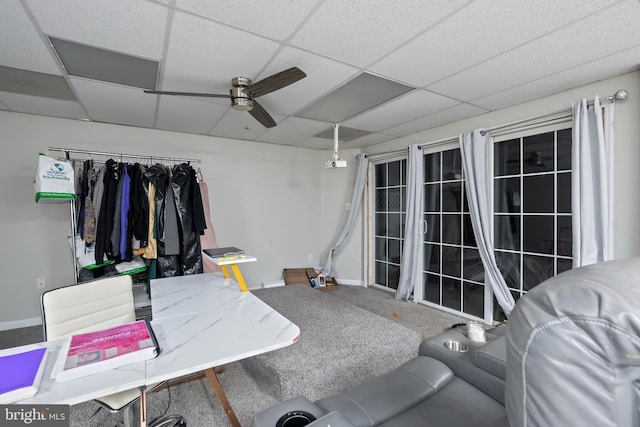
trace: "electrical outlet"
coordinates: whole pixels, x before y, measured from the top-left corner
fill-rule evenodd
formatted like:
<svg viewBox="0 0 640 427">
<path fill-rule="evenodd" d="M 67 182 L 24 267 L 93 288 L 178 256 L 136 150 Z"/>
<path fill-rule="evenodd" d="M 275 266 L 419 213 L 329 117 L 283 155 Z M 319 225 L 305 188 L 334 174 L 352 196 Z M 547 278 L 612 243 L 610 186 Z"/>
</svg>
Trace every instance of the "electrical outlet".
<svg viewBox="0 0 640 427">
<path fill-rule="evenodd" d="M 45 278 L 43 277 L 41 277 L 36 279 L 36 283 L 37 289 L 45 289 Z"/>
<path fill-rule="evenodd" d="M 312 261 L 313 259 L 313 258 L 312 254 L 308 254 L 308 261 Z"/>
</svg>

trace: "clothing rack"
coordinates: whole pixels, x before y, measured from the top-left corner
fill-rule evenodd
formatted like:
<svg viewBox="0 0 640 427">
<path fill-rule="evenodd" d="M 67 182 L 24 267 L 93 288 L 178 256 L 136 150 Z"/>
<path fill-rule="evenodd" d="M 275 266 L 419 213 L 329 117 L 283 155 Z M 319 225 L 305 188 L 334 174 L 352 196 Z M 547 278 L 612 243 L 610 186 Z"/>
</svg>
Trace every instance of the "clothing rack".
<svg viewBox="0 0 640 427">
<path fill-rule="evenodd" d="M 58 147 L 48 147 L 48 151 L 62 153 L 65 160 L 87 160 L 94 156 L 101 156 L 106 158 L 121 159 L 119 160 L 132 159 L 147 160 L 152 164 L 157 162 L 184 163 L 192 164 L 190 163 L 200 164 L 203 162 L 199 159 L 171 157 L 142 155 L 108 152 Z M 76 209 L 75 198 L 70 200 L 70 221 L 71 225 L 70 232 L 73 262 L 74 281 L 78 281 L 79 273 L 75 238 L 76 230 Z M 71 153 L 87 156 L 75 158 L 71 156 Z"/>
<path fill-rule="evenodd" d="M 53 152 L 59 152 L 64 154 L 64 156 L 67 160 L 71 160 L 70 153 L 74 153 L 89 156 L 99 156 L 108 157 L 116 159 L 136 159 L 147 160 L 151 163 L 158 162 L 187 163 L 193 163 L 200 164 L 203 162 L 199 159 L 171 157 L 155 156 L 143 155 L 108 152 L 67 148 L 55 147 L 48 147 L 48 151 Z M 79 158 L 73 160 L 86 160 L 86 158 Z"/>
</svg>

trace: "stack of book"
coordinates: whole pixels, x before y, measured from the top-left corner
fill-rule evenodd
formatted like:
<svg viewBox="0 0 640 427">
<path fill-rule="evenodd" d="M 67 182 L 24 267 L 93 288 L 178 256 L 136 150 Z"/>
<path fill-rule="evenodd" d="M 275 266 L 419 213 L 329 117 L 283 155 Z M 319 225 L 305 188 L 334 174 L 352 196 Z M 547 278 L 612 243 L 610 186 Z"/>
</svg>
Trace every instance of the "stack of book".
<svg viewBox="0 0 640 427">
<path fill-rule="evenodd" d="M 34 396 L 37 393 L 44 370 L 47 354 L 47 349 L 44 347 L 30 350 L 24 350 L 24 348 L 17 348 L 13 351 L 0 357 L 0 404 L 6 404 L 11 403 Z"/>
<path fill-rule="evenodd" d="M 56 381 L 65 382 L 89 375 L 106 371 L 130 364 L 151 359 L 157 356 L 160 352 L 155 335 L 147 320 L 138 321 L 99 331 L 73 335 L 66 340 L 61 349 L 53 369 L 52 376 Z"/>
</svg>

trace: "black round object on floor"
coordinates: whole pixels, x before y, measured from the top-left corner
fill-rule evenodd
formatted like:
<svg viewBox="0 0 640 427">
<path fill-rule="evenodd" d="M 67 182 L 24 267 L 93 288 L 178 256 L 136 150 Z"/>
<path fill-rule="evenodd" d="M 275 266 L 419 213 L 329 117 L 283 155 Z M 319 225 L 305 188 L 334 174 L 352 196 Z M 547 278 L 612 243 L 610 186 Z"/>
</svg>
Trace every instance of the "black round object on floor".
<svg viewBox="0 0 640 427">
<path fill-rule="evenodd" d="M 316 417 L 308 412 L 304 411 L 290 411 L 283 415 L 277 422 L 275 427 L 302 427 L 307 425 L 316 420 Z"/>
</svg>

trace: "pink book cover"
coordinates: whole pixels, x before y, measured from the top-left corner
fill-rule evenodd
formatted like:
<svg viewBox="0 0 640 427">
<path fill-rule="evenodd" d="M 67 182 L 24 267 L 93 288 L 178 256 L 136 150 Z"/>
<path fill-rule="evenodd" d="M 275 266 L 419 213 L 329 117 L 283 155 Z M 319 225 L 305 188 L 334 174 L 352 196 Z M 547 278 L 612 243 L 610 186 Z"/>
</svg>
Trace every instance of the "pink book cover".
<svg viewBox="0 0 640 427">
<path fill-rule="evenodd" d="M 72 337 L 64 368 L 66 370 L 88 365 L 101 361 L 107 360 L 130 353 L 152 347 L 156 347 L 155 338 L 150 330 L 145 320 L 135 322 L 95 332 L 76 335 Z"/>
</svg>

